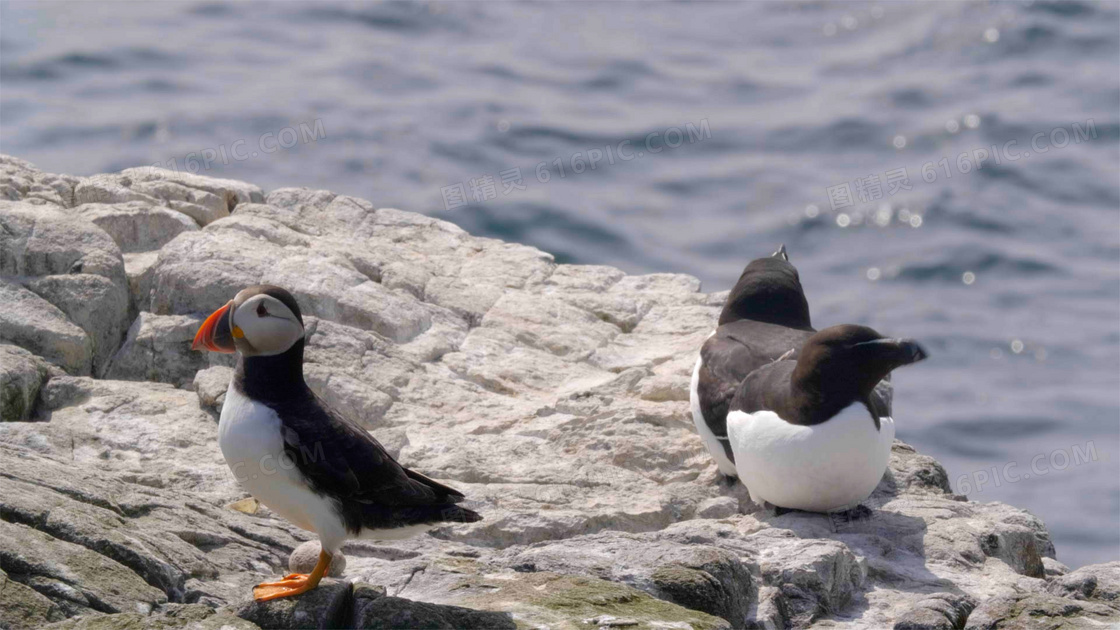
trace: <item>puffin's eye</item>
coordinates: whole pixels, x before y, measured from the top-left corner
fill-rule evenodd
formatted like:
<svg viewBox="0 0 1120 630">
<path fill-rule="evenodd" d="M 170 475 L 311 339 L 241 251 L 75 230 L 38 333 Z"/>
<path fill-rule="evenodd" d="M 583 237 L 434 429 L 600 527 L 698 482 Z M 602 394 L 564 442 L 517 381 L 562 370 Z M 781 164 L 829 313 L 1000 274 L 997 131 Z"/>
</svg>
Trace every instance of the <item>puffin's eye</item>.
<svg viewBox="0 0 1120 630">
<path fill-rule="evenodd" d="M 256 311 L 258 317 L 265 317 L 269 315 L 267 310 L 263 301 L 258 304 Z"/>
</svg>

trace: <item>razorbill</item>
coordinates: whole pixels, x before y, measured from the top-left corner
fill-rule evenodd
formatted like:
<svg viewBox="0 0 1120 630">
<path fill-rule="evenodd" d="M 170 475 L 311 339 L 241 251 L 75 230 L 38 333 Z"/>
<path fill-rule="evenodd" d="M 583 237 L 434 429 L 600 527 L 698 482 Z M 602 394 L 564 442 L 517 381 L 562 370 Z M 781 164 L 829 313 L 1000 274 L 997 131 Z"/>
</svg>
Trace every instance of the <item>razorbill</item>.
<svg viewBox="0 0 1120 630">
<path fill-rule="evenodd" d="M 717 327 L 702 346 L 692 375 L 690 399 L 694 424 L 721 472 L 730 479 L 737 476 L 732 448 L 727 440 L 726 419 L 730 403 L 743 380 L 756 369 L 796 350 L 815 332 L 811 325 L 808 305 L 795 267 L 790 263 L 784 244 L 773 255 L 750 261 L 729 294 L 719 318 Z"/>
<path fill-rule="evenodd" d="M 741 383 L 730 402 L 726 425 L 736 470 L 755 503 L 768 502 L 776 507 L 817 512 L 837 511 L 855 507 L 872 493 L 886 471 L 895 431 L 890 409 L 890 388 L 876 387 L 893 369 L 925 359 L 927 353 L 914 340 L 886 338 L 868 327 L 840 324 L 815 333 L 803 344 L 797 357 L 784 357 L 755 369 Z"/>
<path fill-rule="evenodd" d="M 365 429 L 328 407 L 310 389 L 303 378 L 304 328 L 298 303 L 289 292 L 277 286 L 261 285 L 244 289 L 205 320 L 194 339 L 193 348 L 240 355 L 220 415 L 219 442 L 224 458 L 240 484 L 263 504 L 301 528 L 317 533 L 323 549 L 311 574 L 289 574 L 279 581 L 263 583 L 254 588 L 254 597 L 261 601 L 300 594 L 316 587 L 344 540 L 358 538 L 395 539 L 410 536 L 443 522 L 476 522 L 483 517 L 457 504 L 465 495 L 397 463 Z"/>
</svg>

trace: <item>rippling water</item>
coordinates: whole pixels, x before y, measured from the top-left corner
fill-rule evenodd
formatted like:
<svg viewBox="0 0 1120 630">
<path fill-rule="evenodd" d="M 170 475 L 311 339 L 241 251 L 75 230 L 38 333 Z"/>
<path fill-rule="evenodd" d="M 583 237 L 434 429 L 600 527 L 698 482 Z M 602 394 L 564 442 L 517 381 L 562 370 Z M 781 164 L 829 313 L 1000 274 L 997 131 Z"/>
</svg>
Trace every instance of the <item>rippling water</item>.
<svg viewBox="0 0 1120 630">
<path fill-rule="evenodd" d="M 978 500 L 1003 500 L 1042 516 L 1053 531 L 1060 559 L 1071 566 L 1120 558 L 1120 144 L 1120 22 L 1116 3 L 1034 3 L 465 4 L 0 4 L 0 148 L 56 173 L 89 174 L 151 163 L 252 181 L 267 188 L 295 185 L 326 188 L 449 219 L 474 232 L 537 245 L 567 262 L 612 264 L 631 272 L 673 271 L 695 274 L 713 291 L 730 287 L 745 262 L 785 242 L 803 276 L 817 325 L 855 321 L 925 341 L 934 358 L 896 375 L 899 436 L 946 464 L 956 488 Z"/>
</svg>

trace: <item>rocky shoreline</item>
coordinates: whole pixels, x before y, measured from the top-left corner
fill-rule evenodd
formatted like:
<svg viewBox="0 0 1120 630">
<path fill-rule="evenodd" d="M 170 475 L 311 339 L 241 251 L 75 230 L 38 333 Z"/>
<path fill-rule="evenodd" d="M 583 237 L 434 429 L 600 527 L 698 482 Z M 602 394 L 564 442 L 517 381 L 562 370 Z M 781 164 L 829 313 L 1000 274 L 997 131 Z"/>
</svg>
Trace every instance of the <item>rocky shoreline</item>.
<svg viewBox="0 0 1120 630">
<path fill-rule="evenodd" d="M 725 293 L 704 294 L 696 277 L 672 274 L 630 276 L 610 267 L 559 264 L 535 248 L 472 236 L 450 223 L 324 191 L 288 188 L 267 192 L 251 184 L 144 167 L 85 178 L 45 173 L 16 158 L 0 155 L 0 462 L 0 628 L 261 628 L 282 627 L 445 628 L 1101 628 L 1120 622 L 1120 562 L 1069 570 L 1058 562 L 1045 525 L 1029 513 L 1000 503 L 978 503 L 953 494 L 940 464 L 898 441 L 868 517 L 844 523 L 821 515 L 759 513 L 740 488 L 723 485 L 690 421 L 687 385 L 697 349 L 714 325 Z M 350 543 L 344 573 L 303 598 L 259 604 L 248 601 L 251 585 L 286 571 L 290 554 L 313 536 L 273 517 L 238 488 L 216 446 L 215 424 L 229 376 L 229 357 L 190 352 L 190 340 L 202 318 L 248 284 L 281 284 L 297 295 L 308 323 L 307 380 L 327 401 L 364 423 L 403 463 L 463 489 L 486 520 L 392 543 Z"/>
</svg>

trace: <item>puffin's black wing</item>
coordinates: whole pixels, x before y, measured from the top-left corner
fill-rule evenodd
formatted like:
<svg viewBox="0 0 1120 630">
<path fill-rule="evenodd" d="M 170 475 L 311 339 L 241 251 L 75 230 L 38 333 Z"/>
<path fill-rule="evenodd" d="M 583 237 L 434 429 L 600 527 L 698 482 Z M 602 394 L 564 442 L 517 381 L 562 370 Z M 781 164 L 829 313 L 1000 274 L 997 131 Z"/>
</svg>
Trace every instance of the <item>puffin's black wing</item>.
<svg viewBox="0 0 1120 630">
<path fill-rule="evenodd" d="M 444 521 L 473 522 L 482 519 L 476 512 L 454 505 L 465 497 L 456 490 L 400 465 L 374 437 L 352 421 L 332 410 L 308 389 L 274 407 L 281 419 L 285 451 L 313 490 L 336 500 L 348 528 L 355 532 L 362 527 L 374 529 Z"/>
<path fill-rule="evenodd" d="M 740 320 L 719 327 L 714 335 L 707 340 L 701 349 L 701 367 L 698 383 L 697 392 L 702 413 L 713 433 L 718 436 L 726 436 L 726 417 L 732 401 L 744 380 L 752 372 L 780 358 L 794 359 L 804 343 L 813 332 L 749 320 Z"/>
</svg>

